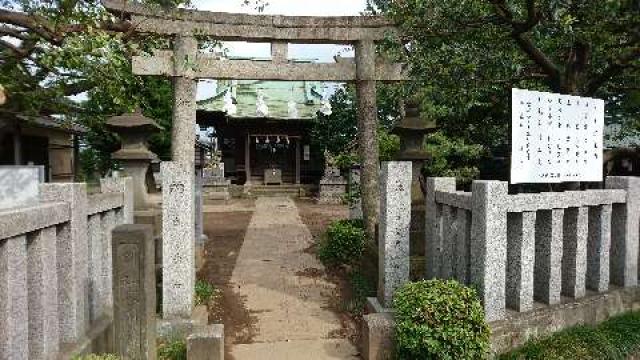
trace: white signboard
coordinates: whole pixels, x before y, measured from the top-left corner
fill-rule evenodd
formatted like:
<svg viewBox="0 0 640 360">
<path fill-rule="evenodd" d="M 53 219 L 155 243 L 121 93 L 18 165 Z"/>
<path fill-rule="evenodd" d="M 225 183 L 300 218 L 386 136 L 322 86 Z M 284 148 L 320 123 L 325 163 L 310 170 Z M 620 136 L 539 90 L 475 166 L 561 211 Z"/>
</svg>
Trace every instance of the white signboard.
<svg viewBox="0 0 640 360">
<path fill-rule="evenodd" d="M 604 100 L 516 89 L 512 89 L 512 140 L 511 183 L 531 183 L 594 182 L 603 181 L 603 143 L 604 121 Z"/>
</svg>

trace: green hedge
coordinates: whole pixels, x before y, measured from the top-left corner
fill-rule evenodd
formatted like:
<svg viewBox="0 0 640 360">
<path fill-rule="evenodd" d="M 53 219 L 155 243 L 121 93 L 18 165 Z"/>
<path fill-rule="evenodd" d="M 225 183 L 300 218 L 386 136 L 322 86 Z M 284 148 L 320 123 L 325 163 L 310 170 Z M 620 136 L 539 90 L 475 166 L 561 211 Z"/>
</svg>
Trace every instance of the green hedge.
<svg viewBox="0 0 640 360">
<path fill-rule="evenodd" d="M 406 284 L 395 293 L 394 298 L 397 355 L 399 359 L 482 359 L 487 357 L 490 346 L 489 338 L 490 334 L 489 329 L 485 321 L 483 308 L 477 297 L 475 290 L 465 287 L 454 281 L 430 280 Z"/>
<path fill-rule="evenodd" d="M 324 241 L 320 243 L 318 251 L 318 256 L 323 263 L 329 266 L 352 265 L 358 264 L 362 257 L 365 247 L 365 236 L 363 224 L 362 220 L 340 220 L 331 224 L 328 228 Z"/>
<path fill-rule="evenodd" d="M 640 350 L 640 312 L 632 312 L 620 316 L 614 317 L 597 326 L 580 326 L 557 333 L 547 338 L 527 343 L 521 348 L 501 356 L 501 360 L 534 359 L 547 360 L 552 359 L 581 360 L 600 359 L 621 360 L 626 359 L 631 355 L 637 354 Z"/>
</svg>

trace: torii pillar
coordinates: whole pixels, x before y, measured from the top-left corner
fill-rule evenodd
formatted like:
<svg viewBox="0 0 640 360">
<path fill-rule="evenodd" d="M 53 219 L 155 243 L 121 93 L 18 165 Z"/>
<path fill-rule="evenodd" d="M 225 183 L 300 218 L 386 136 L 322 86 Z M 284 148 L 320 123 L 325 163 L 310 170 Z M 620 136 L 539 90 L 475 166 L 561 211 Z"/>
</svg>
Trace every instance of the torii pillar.
<svg viewBox="0 0 640 360">
<path fill-rule="evenodd" d="M 369 241 L 375 241 L 375 231 L 379 212 L 380 192 L 378 181 L 379 175 L 379 151 L 377 137 L 376 73 L 376 60 L 375 43 L 371 40 L 362 40 L 356 43 L 355 50 L 356 72 L 357 112 L 359 144 L 360 156 L 362 160 L 361 177 L 361 186 L 363 217 L 365 221 L 365 231 Z"/>
<path fill-rule="evenodd" d="M 174 71 L 173 84 L 174 90 L 172 140 L 172 162 L 162 162 L 163 204 L 163 253 L 162 281 L 163 293 L 162 304 L 163 318 L 167 320 L 181 319 L 186 320 L 191 318 L 194 301 L 195 272 L 195 156 L 194 156 L 197 84 L 193 68 L 194 61 L 198 50 L 197 41 L 193 36 L 177 35 L 174 39 Z"/>
</svg>

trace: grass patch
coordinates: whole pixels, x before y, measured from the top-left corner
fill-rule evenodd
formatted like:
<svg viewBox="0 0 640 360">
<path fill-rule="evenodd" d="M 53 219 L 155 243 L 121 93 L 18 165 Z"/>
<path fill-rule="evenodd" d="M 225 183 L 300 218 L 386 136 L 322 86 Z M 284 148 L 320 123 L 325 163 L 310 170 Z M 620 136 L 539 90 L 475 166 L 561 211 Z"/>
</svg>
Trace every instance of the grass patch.
<svg viewBox="0 0 640 360">
<path fill-rule="evenodd" d="M 202 280 L 197 280 L 195 286 L 195 302 L 196 306 L 201 305 L 206 305 L 219 294 L 219 290 L 217 289 L 211 284 L 206 281 Z"/>
<path fill-rule="evenodd" d="M 529 342 L 521 348 L 509 353 L 499 356 L 500 360 L 539 359 L 543 360 L 556 359 L 579 359 L 583 360 L 598 359 L 623 360 L 636 353 L 640 350 L 640 312 L 630 312 L 610 319 L 597 326 L 581 326 L 569 329 L 540 340 Z"/>
<path fill-rule="evenodd" d="M 158 360 L 187 360 L 187 349 L 186 340 L 179 338 L 174 338 L 158 344 L 157 354 Z"/>
</svg>

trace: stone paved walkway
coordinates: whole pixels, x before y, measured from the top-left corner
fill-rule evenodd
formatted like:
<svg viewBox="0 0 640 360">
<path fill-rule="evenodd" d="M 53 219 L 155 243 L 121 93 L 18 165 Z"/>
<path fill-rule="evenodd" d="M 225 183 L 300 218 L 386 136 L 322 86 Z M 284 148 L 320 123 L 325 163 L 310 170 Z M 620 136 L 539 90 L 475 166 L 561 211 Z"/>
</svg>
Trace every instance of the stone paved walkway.
<svg viewBox="0 0 640 360">
<path fill-rule="evenodd" d="M 255 212 L 250 223 L 230 281 L 236 288 L 239 296 L 244 299 L 246 308 L 257 318 L 256 333 L 249 344 L 234 344 L 230 352 L 235 360 L 270 359 L 284 360 L 340 359 L 357 359 L 358 352 L 348 340 L 339 336 L 341 325 L 338 315 L 330 310 L 328 304 L 330 297 L 336 291 L 335 286 L 319 277 L 308 275 L 323 267 L 314 256 L 306 251 L 312 244 L 312 236 L 300 218 L 295 204 L 290 198 L 257 198 Z"/>
</svg>

